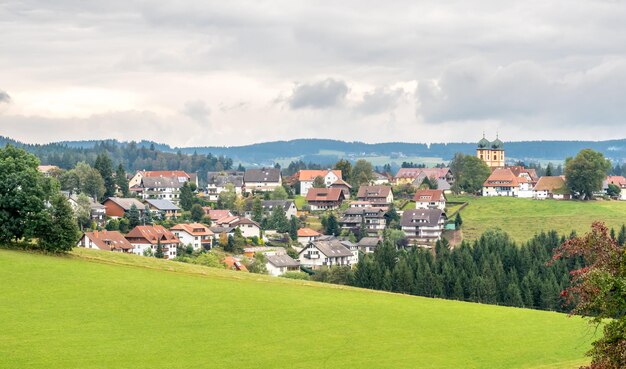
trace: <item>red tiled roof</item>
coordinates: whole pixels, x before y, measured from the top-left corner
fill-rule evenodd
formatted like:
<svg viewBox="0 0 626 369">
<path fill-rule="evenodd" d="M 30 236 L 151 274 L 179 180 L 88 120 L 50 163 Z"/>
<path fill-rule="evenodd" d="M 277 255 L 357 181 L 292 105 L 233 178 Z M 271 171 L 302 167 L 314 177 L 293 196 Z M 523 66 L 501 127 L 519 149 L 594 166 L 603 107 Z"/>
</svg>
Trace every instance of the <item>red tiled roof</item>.
<svg viewBox="0 0 626 369">
<path fill-rule="evenodd" d="M 607 183 L 616 185 L 620 187 L 626 187 L 626 178 L 622 176 L 608 176 L 607 179 Z"/>
<path fill-rule="evenodd" d="M 335 186 L 344 185 L 342 186 L 347 186 L 348 188 L 352 188 L 352 186 L 343 180 L 342 179 L 338 179 L 338 180 L 331 184 L 330 187 Z"/>
<path fill-rule="evenodd" d="M 226 264 L 228 268 L 229 269 L 241 271 L 248 272 L 248 271 L 245 265 L 244 265 L 232 256 L 228 256 L 222 261 Z"/>
<path fill-rule="evenodd" d="M 143 172 L 143 177 L 182 177 L 191 178 L 191 176 L 184 171 L 147 171 Z"/>
<path fill-rule="evenodd" d="M 142 238 L 147 241 L 151 244 L 157 244 L 160 239 L 162 243 L 180 243 L 179 239 L 171 232 L 164 227 L 160 225 L 147 225 L 145 226 L 137 226 L 130 231 L 126 236 L 127 239 L 140 239 Z M 140 241 L 135 243 L 141 243 Z"/>
<path fill-rule="evenodd" d="M 120 232 L 116 231 L 112 231 L 102 230 L 104 231 L 85 232 L 84 237 L 88 237 L 99 249 L 111 251 L 117 249 L 128 250 L 134 248 L 131 244 Z"/>
<path fill-rule="evenodd" d="M 443 190 L 431 189 L 425 189 L 421 190 L 416 190 L 414 197 L 414 201 L 418 202 L 441 201 L 446 201 L 445 196 Z"/>
<path fill-rule="evenodd" d="M 174 226 L 169 230 L 178 230 L 183 231 L 191 235 L 196 236 L 212 236 L 214 233 L 205 225 L 198 223 L 192 223 L 188 224 L 182 223 Z"/>
<path fill-rule="evenodd" d="M 519 178 L 514 175 L 512 171 L 508 168 L 496 168 L 491 174 L 488 179 L 484 182 L 484 186 L 487 187 L 499 186 L 503 185 L 515 187 L 519 186 Z"/>
<path fill-rule="evenodd" d="M 306 198 L 307 201 L 333 201 L 335 202 L 340 200 L 343 193 L 341 188 L 312 188 L 308 190 Z"/>
<path fill-rule="evenodd" d="M 309 228 L 300 228 L 302 229 L 298 229 L 297 234 L 298 237 L 315 237 L 320 236 L 322 235 L 318 232 Z"/>
<path fill-rule="evenodd" d="M 206 214 L 209 216 L 212 221 L 216 221 L 220 219 L 232 216 L 231 212 L 228 210 L 219 210 L 211 209 L 207 207 L 204 208 Z"/>
<path fill-rule="evenodd" d="M 297 175 L 298 175 L 298 180 L 303 181 L 313 181 L 316 177 L 321 176 L 319 177 L 324 177 L 329 173 L 327 172 L 332 172 L 340 179 L 342 178 L 342 174 L 341 170 L 300 170 Z"/>
</svg>

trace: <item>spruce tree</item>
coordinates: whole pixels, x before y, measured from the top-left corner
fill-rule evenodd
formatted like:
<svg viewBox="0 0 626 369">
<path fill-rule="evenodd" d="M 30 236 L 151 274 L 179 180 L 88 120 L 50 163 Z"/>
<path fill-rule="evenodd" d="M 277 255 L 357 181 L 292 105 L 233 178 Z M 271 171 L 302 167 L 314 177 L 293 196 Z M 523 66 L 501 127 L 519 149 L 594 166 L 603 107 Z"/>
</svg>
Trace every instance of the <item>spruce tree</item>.
<svg viewBox="0 0 626 369">
<path fill-rule="evenodd" d="M 455 229 L 460 230 L 463 223 L 463 221 L 461 217 L 460 212 L 457 212 L 455 219 Z"/>
<path fill-rule="evenodd" d="M 252 207 L 252 215 L 251 219 L 257 223 L 261 223 L 263 219 L 263 207 L 261 198 L 257 196 L 255 196 L 253 200 Z"/>
<path fill-rule="evenodd" d="M 339 235 L 339 228 L 338 223 L 336 217 L 333 212 L 327 217 L 326 222 L 326 234 L 328 235 L 332 235 L 336 236 Z"/>
<path fill-rule="evenodd" d="M 157 258 L 163 259 L 165 257 L 162 245 L 160 239 L 157 242 L 157 246 L 156 251 L 154 255 Z"/>
<path fill-rule="evenodd" d="M 132 204 L 130 209 L 128 213 L 128 217 L 129 227 L 132 229 L 141 224 L 141 219 L 139 211 L 136 205 Z"/>
<path fill-rule="evenodd" d="M 185 182 L 182 187 L 180 193 L 180 198 L 179 202 L 182 209 L 186 211 L 189 211 L 193 205 L 193 193 L 190 186 L 189 186 L 188 182 Z"/>
<path fill-rule="evenodd" d="M 70 251 L 76 245 L 79 235 L 79 231 L 77 223 L 74 217 L 73 209 L 66 198 L 63 195 L 59 194 L 52 197 L 49 208 L 45 211 L 45 225 L 39 225 L 37 233 L 39 233 L 39 247 L 47 251 L 56 252 L 65 252 Z"/>
<path fill-rule="evenodd" d="M 624 246 L 626 242 L 626 225 L 622 225 L 619 232 L 618 236 L 617 241 L 619 245 Z"/>
<path fill-rule="evenodd" d="M 129 195 L 129 186 L 128 181 L 126 177 L 126 172 L 122 164 L 120 163 L 117 168 L 116 172 L 115 181 L 116 182 L 117 186 L 123 197 L 128 197 Z"/>
<path fill-rule="evenodd" d="M 274 206 L 270 217 L 270 221 L 271 227 L 280 233 L 284 233 L 289 231 L 290 227 L 290 223 L 286 216 L 284 208 L 281 204 L 277 204 L 279 205 Z"/>
<path fill-rule="evenodd" d="M 104 197 L 109 197 L 115 194 L 116 187 L 116 183 L 113 177 L 113 165 L 111 160 L 106 152 L 101 153 L 103 154 L 98 155 L 94 165 L 94 169 L 98 171 L 104 181 L 105 192 L 104 193 Z"/>
<path fill-rule="evenodd" d="M 361 220 L 359 230 L 358 240 L 360 240 L 363 238 L 368 236 L 364 213 L 363 214 L 361 217 Z"/>
<path fill-rule="evenodd" d="M 298 221 L 296 217 L 294 216 L 292 216 L 290 220 L 290 226 L 289 233 L 292 241 L 297 241 L 298 237 L 297 233 L 298 229 Z"/>
</svg>

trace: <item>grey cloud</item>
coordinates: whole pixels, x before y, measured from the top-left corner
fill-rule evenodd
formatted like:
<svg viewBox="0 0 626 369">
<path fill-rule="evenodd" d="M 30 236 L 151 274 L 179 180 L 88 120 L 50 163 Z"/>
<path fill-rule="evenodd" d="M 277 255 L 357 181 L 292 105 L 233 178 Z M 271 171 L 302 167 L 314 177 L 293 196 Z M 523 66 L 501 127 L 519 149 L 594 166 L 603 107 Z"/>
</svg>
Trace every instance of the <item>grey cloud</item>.
<svg viewBox="0 0 626 369">
<path fill-rule="evenodd" d="M 349 90 L 346 82 L 329 78 L 322 81 L 306 84 L 299 84 L 294 87 L 292 94 L 289 98 L 289 104 L 292 109 L 309 108 L 318 109 L 339 106 L 343 103 Z"/>
<path fill-rule="evenodd" d="M 9 94 L 6 91 L 0 90 L 0 103 L 7 103 L 11 102 L 11 98 Z"/>
<path fill-rule="evenodd" d="M 185 103 L 182 113 L 187 116 L 199 123 L 205 124 L 208 123 L 211 112 L 210 108 L 204 101 L 200 100 L 193 101 L 189 101 Z"/>
<path fill-rule="evenodd" d="M 390 89 L 381 87 L 376 89 L 373 91 L 365 93 L 361 102 L 357 104 L 356 109 L 359 112 L 363 114 L 376 114 L 391 111 L 398 105 L 399 101 L 403 96 L 404 92 L 402 89 Z"/>
<path fill-rule="evenodd" d="M 626 95 L 622 90 L 626 80 L 626 59 L 600 64 L 587 69 L 563 70 L 553 68 L 530 61 L 517 62 L 504 66 L 492 66 L 483 61 L 468 60 L 450 65 L 438 79 L 419 82 L 417 90 L 418 114 L 424 117 L 426 122 L 435 123 L 454 121 L 486 120 L 542 122 L 553 124 L 623 124 L 626 113 Z"/>
</svg>

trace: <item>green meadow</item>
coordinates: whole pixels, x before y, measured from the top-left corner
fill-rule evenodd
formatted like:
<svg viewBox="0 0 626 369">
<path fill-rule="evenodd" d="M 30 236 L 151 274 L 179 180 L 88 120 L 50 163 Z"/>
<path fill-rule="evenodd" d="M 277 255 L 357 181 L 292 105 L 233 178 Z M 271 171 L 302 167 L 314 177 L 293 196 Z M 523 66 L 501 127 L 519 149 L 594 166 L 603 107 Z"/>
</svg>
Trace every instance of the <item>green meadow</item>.
<svg viewBox="0 0 626 369">
<path fill-rule="evenodd" d="M 594 329 L 581 319 L 556 313 L 425 298 L 234 272 L 149 258 L 88 250 L 77 250 L 66 256 L 50 256 L 0 249 L 0 368 L 349 368 L 573 368 L 586 362 L 584 355 L 594 337 Z"/>
<path fill-rule="evenodd" d="M 555 230 L 562 234 L 568 234 L 573 230 L 580 234 L 589 231 L 591 223 L 597 220 L 605 222 L 609 227 L 615 227 L 617 232 L 622 224 L 626 223 L 626 201 L 574 201 L 540 200 L 505 197 L 482 197 L 454 196 L 448 195 L 448 201 L 466 201 L 470 204 L 460 212 L 463 222 L 463 239 L 470 240 L 478 239 L 485 230 L 492 228 L 500 228 L 507 232 L 514 240 L 522 242 L 531 238 L 536 233 L 543 231 Z"/>
</svg>

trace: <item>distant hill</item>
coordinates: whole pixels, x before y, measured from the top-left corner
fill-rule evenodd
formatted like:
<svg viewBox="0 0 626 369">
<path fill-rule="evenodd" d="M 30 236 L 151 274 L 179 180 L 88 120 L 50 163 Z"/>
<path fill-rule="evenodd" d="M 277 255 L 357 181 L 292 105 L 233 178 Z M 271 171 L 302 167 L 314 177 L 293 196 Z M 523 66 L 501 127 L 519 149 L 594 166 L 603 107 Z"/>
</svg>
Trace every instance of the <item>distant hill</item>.
<svg viewBox="0 0 626 369">
<path fill-rule="evenodd" d="M 277 161 L 299 160 L 324 164 L 333 163 L 341 157 L 356 158 L 363 157 L 385 157 L 389 160 L 399 163 L 405 160 L 411 161 L 412 158 L 438 158 L 447 162 L 456 153 L 474 154 L 477 144 L 473 142 L 447 143 L 436 143 L 432 144 L 395 142 L 371 144 L 360 142 L 350 142 L 326 139 L 294 139 L 296 140 L 267 142 L 240 146 L 222 146 L 188 147 L 180 148 L 149 141 L 141 141 L 136 144 L 144 148 L 153 145 L 158 150 L 166 152 L 176 152 L 221 155 L 232 158 L 235 163 L 240 162 L 250 165 L 270 165 Z M 529 161 L 561 161 L 569 156 L 573 156 L 582 149 L 589 148 L 599 151 L 612 160 L 622 162 L 626 157 L 626 139 L 604 141 L 530 141 L 504 142 L 507 158 Z M 98 142 L 93 141 L 69 141 L 60 143 L 69 147 L 91 148 Z M 120 142 L 113 140 L 106 140 L 110 142 Z"/>
</svg>

